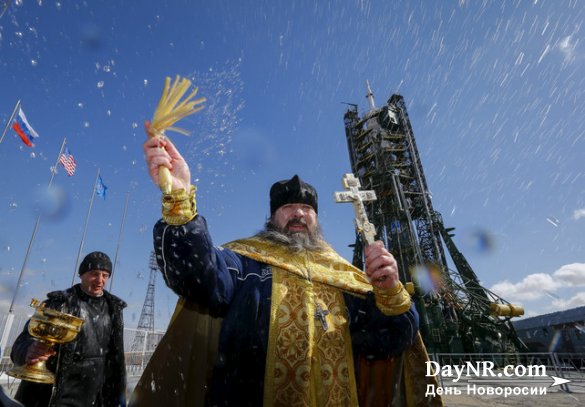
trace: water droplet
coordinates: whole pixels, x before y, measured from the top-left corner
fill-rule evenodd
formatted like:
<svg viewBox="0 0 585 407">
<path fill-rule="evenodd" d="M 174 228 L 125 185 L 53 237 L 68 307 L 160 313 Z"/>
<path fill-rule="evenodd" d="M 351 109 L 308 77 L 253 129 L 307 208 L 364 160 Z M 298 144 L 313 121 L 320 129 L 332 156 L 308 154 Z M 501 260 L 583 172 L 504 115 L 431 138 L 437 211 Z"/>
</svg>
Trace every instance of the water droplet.
<svg viewBox="0 0 585 407">
<path fill-rule="evenodd" d="M 31 62 L 31 64 L 33 67 L 38 65 L 38 61 L 34 59 L 32 59 Z"/>
<path fill-rule="evenodd" d="M 560 222 L 558 219 L 552 216 L 551 217 L 547 217 L 546 220 L 554 226 L 557 227 L 559 226 Z"/>
<path fill-rule="evenodd" d="M 107 110 L 106 114 L 107 112 L 107 116 L 111 116 L 112 113 L 111 110 Z"/>
<path fill-rule="evenodd" d="M 111 67 L 109 65 L 105 65 L 103 68 L 104 73 L 105 72 L 109 72 L 111 71 Z"/>
<path fill-rule="evenodd" d="M 87 128 L 91 125 L 90 124 L 87 120 L 86 123 L 85 121 L 83 125 L 86 129 Z"/>
<path fill-rule="evenodd" d="M 133 129 L 137 128 L 138 126 L 139 125 L 135 122 L 133 122 L 132 125 L 131 125 Z"/>
<path fill-rule="evenodd" d="M 97 84 L 97 88 L 101 89 L 102 88 L 103 88 L 105 83 L 103 82 L 105 81 L 99 81 Z"/>
<path fill-rule="evenodd" d="M 84 106 L 85 105 L 81 102 L 78 102 L 78 106 L 79 108 L 83 108 Z"/>
<path fill-rule="evenodd" d="M 144 79 L 143 84 L 144 82 L 144 86 L 148 86 L 148 80 L 146 79 Z"/>
<path fill-rule="evenodd" d="M 32 152 L 31 151 L 30 156 L 32 159 L 36 158 L 36 156 L 35 152 Z"/>
<path fill-rule="evenodd" d="M 122 148 L 123 151 L 127 151 L 127 146 L 125 145 L 123 145 Z"/>
<path fill-rule="evenodd" d="M 15 32 L 15 35 L 20 38 L 24 37 L 23 36 L 23 33 L 21 32 Z"/>
</svg>

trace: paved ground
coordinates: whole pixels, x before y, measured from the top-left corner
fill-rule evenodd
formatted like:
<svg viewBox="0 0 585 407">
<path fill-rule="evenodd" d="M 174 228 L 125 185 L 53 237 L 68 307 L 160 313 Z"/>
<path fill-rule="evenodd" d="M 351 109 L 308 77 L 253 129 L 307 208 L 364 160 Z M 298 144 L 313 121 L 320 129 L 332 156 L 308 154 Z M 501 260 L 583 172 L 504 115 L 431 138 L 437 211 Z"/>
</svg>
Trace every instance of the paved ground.
<svg viewBox="0 0 585 407">
<path fill-rule="evenodd" d="M 558 386 L 550 387 L 553 381 L 550 377 L 513 379 L 501 380 L 484 380 L 466 381 L 463 377 L 458 383 L 444 382 L 444 386 L 452 386 L 461 391 L 462 395 L 449 395 L 443 396 L 446 407 L 502 407 L 507 406 L 530 407 L 554 407 L 585 406 L 585 374 L 574 374 L 566 377 L 572 380 L 565 389 Z M 519 388 L 546 388 L 546 395 L 511 395 L 507 397 L 500 395 L 490 395 L 466 394 L 468 384 L 475 384 L 479 387 L 490 387 L 494 389 L 498 387 Z"/>
<path fill-rule="evenodd" d="M 547 392 L 547 395 L 535 396 L 512 396 L 505 398 L 502 396 L 486 396 L 452 395 L 444 397 L 446 407 L 502 407 L 506 406 L 529 407 L 556 407 L 585 406 L 585 393 L 573 393 Z"/>
</svg>

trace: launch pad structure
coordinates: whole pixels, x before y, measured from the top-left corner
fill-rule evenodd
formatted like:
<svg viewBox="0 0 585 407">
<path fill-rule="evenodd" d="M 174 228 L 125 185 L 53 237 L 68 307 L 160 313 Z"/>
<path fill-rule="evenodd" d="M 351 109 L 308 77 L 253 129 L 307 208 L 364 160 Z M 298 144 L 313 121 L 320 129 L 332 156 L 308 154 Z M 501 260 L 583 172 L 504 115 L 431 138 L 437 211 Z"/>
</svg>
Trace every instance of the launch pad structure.
<svg viewBox="0 0 585 407">
<path fill-rule="evenodd" d="M 156 275 L 158 268 L 154 251 L 151 251 L 149 259 L 149 277 L 147 291 L 137 327 L 137 331 L 132 343 L 131 352 L 140 352 L 153 351 L 156 347 L 160 338 L 154 335 L 155 295 L 155 291 Z"/>
<path fill-rule="evenodd" d="M 453 228 L 445 227 L 440 213 L 434 210 L 412 127 L 403 96 L 394 93 L 382 107 L 376 108 L 370 85 L 366 81 L 369 110 L 360 117 L 357 105 L 351 105 L 343 116 L 352 172 L 359 180 L 363 189 L 375 191 L 378 200 L 364 202 L 369 220 L 375 225 L 377 238 L 385 243 L 398 262 L 400 279 L 410 293 L 420 315 L 420 329 L 428 351 L 445 353 L 508 352 L 525 351 L 525 346 L 518 337 L 510 320 L 523 314 L 523 309 L 506 301 L 481 285 L 474 271 L 453 241 Z M 363 267 L 363 243 L 357 234 L 352 262 L 359 268 Z M 446 253 L 450 256 L 454 269 L 449 268 Z"/>
</svg>

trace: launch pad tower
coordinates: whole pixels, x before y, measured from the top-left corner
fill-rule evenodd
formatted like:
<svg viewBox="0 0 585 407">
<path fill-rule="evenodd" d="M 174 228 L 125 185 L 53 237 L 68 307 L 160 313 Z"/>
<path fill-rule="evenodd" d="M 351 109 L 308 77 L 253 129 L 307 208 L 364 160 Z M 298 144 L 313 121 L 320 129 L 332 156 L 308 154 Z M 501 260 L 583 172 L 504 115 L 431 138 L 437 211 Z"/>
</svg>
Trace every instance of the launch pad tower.
<svg viewBox="0 0 585 407">
<path fill-rule="evenodd" d="M 369 220 L 376 226 L 378 239 L 383 240 L 398 262 L 400 278 L 410 292 L 420 314 L 421 332 L 429 352 L 443 352 L 456 353 L 521 351 L 525 348 L 513 328 L 510 318 L 524 314 L 522 308 L 509 303 L 480 285 L 476 274 L 452 240 L 452 228 L 446 228 L 439 213 L 434 210 L 411 124 L 403 97 L 393 94 L 384 106 L 376 108 L 372 92 L 367 82 L 368 111 L 360 117 L 357 105 L 350 105 L 344 116 L 346 136 L 352 171 L 359 180 L 363 189 L 375 191 L 378 200 L 365 203 Z M 357 267 L 363 267 L 363 245 L 357 234 L 353 262 Z M 447 252 L 455 268 L 451 269 L 447 260 Z"/>
</svg>

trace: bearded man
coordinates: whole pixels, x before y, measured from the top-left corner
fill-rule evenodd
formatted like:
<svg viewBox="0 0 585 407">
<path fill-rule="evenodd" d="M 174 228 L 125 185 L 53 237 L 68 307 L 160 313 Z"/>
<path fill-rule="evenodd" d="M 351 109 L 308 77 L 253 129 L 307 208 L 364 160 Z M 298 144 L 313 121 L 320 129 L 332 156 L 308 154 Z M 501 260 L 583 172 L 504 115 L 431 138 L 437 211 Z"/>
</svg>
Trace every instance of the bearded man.
<svg viewBox="0 0 585 407">
<path fill-rule="evenodd" d="M 157 359 L 157 368 L 147 369 L 133 397 L 137 406 L 147 405 L 153 394 L 193 394 L 187 377 L 195 366 L 210 364 L 210 370 L 202 373 L 205 404 L 216 406 L 355 406 L 359 404 L 354 362 L 358 356 L 370 360 L 388 359 L 400 354 L 418 340 L 418 315 L 398 277 L 396 261 L 379 241 L 366 248 L 366 267 L 365 274 L 338 255 L 323 239 L 318 220 L 318 200 L 316 190 L 297 176 L 275 183 L 270 190 L 270 216 L 263 231 L 252 237 L 232 242 L 221 247 L 214 247 L 204 218 L 196 213 L 195 187 L 190 184 L 190 170 L 182 156 L 168 139 L 153 136 L 144 145 L 145 156 L 151 178 L 158 185 L 158 166 L 168 167 L 172 175 L 173 191 L 163 197 L 163 218 L 154 226 L 154 245 L 159 266 L 166 282 L 182 299 L 182 310 L 189 309 L 195 302 L 198 313 L 222 318 L 219 337 L 201 345 L 201 339 L 210 324 L 183 320 L 177 312 L 166 335 L 175 335 L 174 344 L 164 341 L 157 347 L 167 349 L 166 357 Z M 173 357 L 184 365 L 179 379 L 173 382 L 158 369 L 162 365 L 169 367 Z M 180 342 L 194 343 L 186 355 L 176 345 Z M 211 362 L 201 355 L 211 349 L 214 355 Z M 187 395 L 185 405 L 199 405 Z"/>
</svg>

